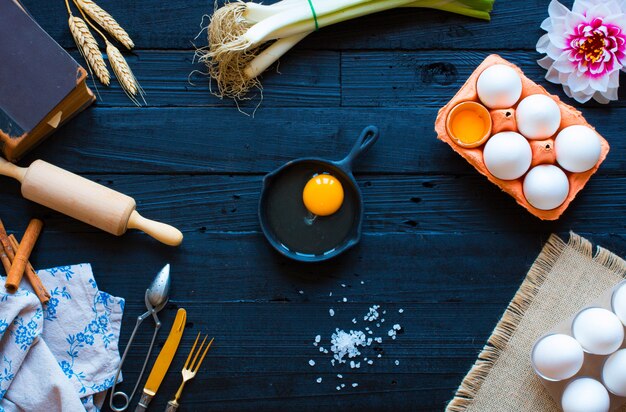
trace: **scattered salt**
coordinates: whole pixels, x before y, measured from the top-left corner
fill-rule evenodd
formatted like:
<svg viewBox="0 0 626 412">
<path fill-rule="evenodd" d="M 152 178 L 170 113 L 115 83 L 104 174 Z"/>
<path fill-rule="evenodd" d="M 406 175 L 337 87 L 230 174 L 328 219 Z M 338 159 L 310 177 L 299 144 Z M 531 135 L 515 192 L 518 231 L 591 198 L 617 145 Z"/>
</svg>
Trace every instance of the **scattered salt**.
<svg viewBox="0 0 626 412">
<path fill-rule="evenodd" d="M 395 365 L 398 366 L 400 362 L 398 361 L 400 360 L 395 360 Z"/>
<path fill-rule="evenodd" d="M 360 355 L 359 346 L 364 346 L 366 338 L 362 331 L 354 331 L 346 332 L 342 330 L 336 329 L 336 332 L 331 337 L 331 350 L 334 354 L 334 358 L 340 363 L 345 363 L 344 357 L 347 355 L 350 359 Z"/>
<path fill-rule="evenodd" d="M 340 388 L 344 388 L 345 386 L 346 385 L 342 383 L 340 386 L 342 387 Z"/>
<path fill-rule="evenodd" d="M 334 294 L 331 292 L 330 291 L 329 296 L 332 296 Z"/>
<path fill-rule="evenodd" d="M 366 283 L 363 281 L 359 282 L 363 285 Z"/>
<path fill-rule="evenodd" d="M 358 383 L 352 383 L 352 387 L 358 387 Z"/>
<path fill-rule="evenodd" d="M 340 391 L 341 389 L 340 385 L 339 387 L 338 385 L 336 388 L 337 391 Z"/>
<path fill-rule="evenodd" d="M 403 310 L 402 308 L 398 310 L 399 313 L 403 313 L 404 312 L 404 308 Z"/>
<path fill-rule="evenodd" d="M 374 306 L 370 307 L 368 313 L 364 316 L 364 320 L 369 321 L 373 321 L 378 319 L 379 315 L 378 311 L 376 310 L 380 308 L 380 306 L 378 305 L 372 305 Z"/>
<path fill-rule="evenodd" d="M 341 379 L 344 377 L 340 374 L 337 374 L 337 378 Z"/>
<path fill-rule="evenodd" d="M 344 301 L 342 302 L 347 302 L 347 298 L 344 297 L 342 300 Z"/>
<path fill-rule="evenodd" d="M 309 364 L 310 366 L 314 366 L 315 365 L 315 361 L 311 359 L 310 361 L 309 359 Z"/>
<path fill-rule="evenodd" d="M 316 381 L 319 385 L 322 381 L 322 378 L 320 377 L 318 377 Z"/>
<path fill-rule="evenodd" d="M 317 335 L 315 338 L 315 342 L 318 343 L 321 341 L 321 335 Z"/>
<path fill-rule="evenodd" d="M 329 308 L 329 313 L 332 318 L 335 314 L 335 311 L 331 308 L 330 310 Z"/>
<path fill-rule="evenodd" d="M 305 291 L 301 290 L 300 289 L 299 294 L 304 294 L 304 292 Z"/>
<path fill-rule="evenodd" d="M 353 324 L 356 324 L 357 322 L 356 318 L 353 318 L 352 321 Z"/>
<path fill-rule="evenodd" d="M 373 360 L 369 360 L 366 362 L 370 365 L 374 364 L 373 363 Z"/>
<path fill-rule="evenodd" d="M 346 286 L 345 284 L 341 284 L 341 285 L 344 289 Z"/>
<path fill-rule="evenodd" d="M 353 370 L 356 366 L 354 361 L 353 361 L 350 362 L 350 366 Z"/>
<path fill-rule="evenodd" d="M 323 347 L 319 347 L 319 351 L 322 352 L 326 351 L 325 350 Z"/>
<path fill-rule="evenodd" d="M 383 356 L 380 354 L 378 354 L 377 357 L 380 358 Z"/>
</svg>

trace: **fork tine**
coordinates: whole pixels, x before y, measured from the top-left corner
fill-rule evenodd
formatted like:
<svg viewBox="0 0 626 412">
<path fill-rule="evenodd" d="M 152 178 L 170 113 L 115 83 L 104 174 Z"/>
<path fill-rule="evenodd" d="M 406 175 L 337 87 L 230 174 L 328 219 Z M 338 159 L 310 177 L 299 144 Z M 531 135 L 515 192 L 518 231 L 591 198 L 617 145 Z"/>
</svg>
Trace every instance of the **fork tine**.
<svg viewBox="0 0 626 412">
<path fill-rule="evenodd" d="M 200 336 L 200 332 L 199 332 L 195 341 L 187 358 L 184 366 L 183 369 L 187 369 L 188 367 L 189 362 L 194 352 L 195 348 Z"/>
<path fill-rule="evenodd" d="M 199 369 L 206 355 L 214 340 L 214 338 L 213 337 L 206 347 L 198 363 L 195 367 L 195 370 L 193 371 L 194 375 Z"/>
<path fill-rule="evenodd" d="M 189 370 L 193 370 L 194 368 L 199 355 L 201 353 L 207 338 L 206 335 L 200 346 L 196 352 L 192 361 L 190 365 L 189 366 Z"/>
</svg>

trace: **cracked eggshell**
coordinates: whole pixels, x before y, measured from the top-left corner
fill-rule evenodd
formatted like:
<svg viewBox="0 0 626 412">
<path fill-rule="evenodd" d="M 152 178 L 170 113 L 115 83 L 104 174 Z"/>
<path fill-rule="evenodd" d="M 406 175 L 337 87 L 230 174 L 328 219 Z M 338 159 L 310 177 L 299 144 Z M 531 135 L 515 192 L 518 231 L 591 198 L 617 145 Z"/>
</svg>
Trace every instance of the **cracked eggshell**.
<svg viewBox="0 0 626 412">
<path fill-rule="evenodd" d="M 555 100 L 548 96 L 543 94 L 535 94 L 527 97 L 522 100 L 517 107 L 516 112 L 516 120 L 518 129 L 520 133 L 529 139 L 545 139 L 550 137 L 556 133 L 561 123 L 561 115 L 559 107 Z"/>
</svg>

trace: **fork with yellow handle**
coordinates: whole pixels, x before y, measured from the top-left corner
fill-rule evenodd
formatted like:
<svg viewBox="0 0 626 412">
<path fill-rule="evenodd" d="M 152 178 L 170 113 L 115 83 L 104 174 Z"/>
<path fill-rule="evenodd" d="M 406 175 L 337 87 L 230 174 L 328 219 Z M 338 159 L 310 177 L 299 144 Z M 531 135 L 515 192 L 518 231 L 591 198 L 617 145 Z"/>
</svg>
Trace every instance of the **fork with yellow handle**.
<svg viewBox="0 0 626 412">
<path fill-rule="evenodd" d="M 206 335 L 197 351 L 195 350 L 200 336 L 200 332 L 198 335 L 194 343 L 182 370 L 182 374 L 183 380 L 175 395 L 174 399 L 168 402 L 165 412 L 175 412 L 179 406 L 178 402 L 182 394 L 185 384 L 190 380 L 194 378 L 215 338 L 211 339 L 205 348 L 205 344 L 208 337 Z M 202 354 L 199 360 L 197 359 L 201 352 Z M 193 355 L 193 360 L 189 363 Z"/>
</svg>

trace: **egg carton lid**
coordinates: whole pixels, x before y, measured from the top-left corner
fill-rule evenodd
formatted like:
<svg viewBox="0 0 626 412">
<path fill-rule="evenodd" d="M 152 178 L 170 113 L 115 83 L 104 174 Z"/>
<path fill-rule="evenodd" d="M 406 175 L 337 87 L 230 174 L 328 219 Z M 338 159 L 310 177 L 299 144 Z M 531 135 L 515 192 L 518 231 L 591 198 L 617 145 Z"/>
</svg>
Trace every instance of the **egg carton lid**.
<svg viewBox="0 0 626 412">
<path fill-rule="evenodd" d="M 476 86 L 479 75 L 487 68 L 496 64 L 503 64 L 512 68 L 519 74 L 522 81 L 522 95 L 513 108 L 525 97 L 535 94 L 544 94 L 555 100 L 561 112 L 561 124 L 555 135 L 566 127 L 574 125 L 583 125 L 595 130 L 586 120 L 580 111 L 569 105 L 562 102 L 559 97 L 549 93 L 542 87 L 525 76 L 521 69 L 498 55 L 492 54 L 487 57 L 475 70 L 453 98 L 439 110 L 435 125 L 435 130 L 439 139 L 447 143 L 452 149 L 463 157 L 491 182 L 510 195 L 523 207 L 527 209 L 530 213 L 543 220 L 557 220 L 565 211 L 576 196 L 583 188 L 605 159 L 610 149 L 608 142 L 598 133 L 601 143 L 601 152 L 599 160 L 593 168 L 585 172 L 579 173 L 572 173 L 564 170 L 568 178 L 570 188 L 567 198 L 559 207 L 551 210 L 541 210 L 534 207 L 526 200 L 523 191 L 523 180 L 525 175 L 518 179 L 507 181 L 496 178 L 487 169 L 483 160 L 483 146 L 475 148 L 465 148 L 456 144 L 446 131 L 446 120 L 450 111 L 458 104 L 465 101 L 474 101 L 479 102 Z M 502 120 L 492 115 L 494 123 L 494 130 L 498 128 L 496 123 Z M 551 139 L 553 145 L 554 135 Z M 533 158 L 533 166 L 536 164 Z"/>
</svg>

